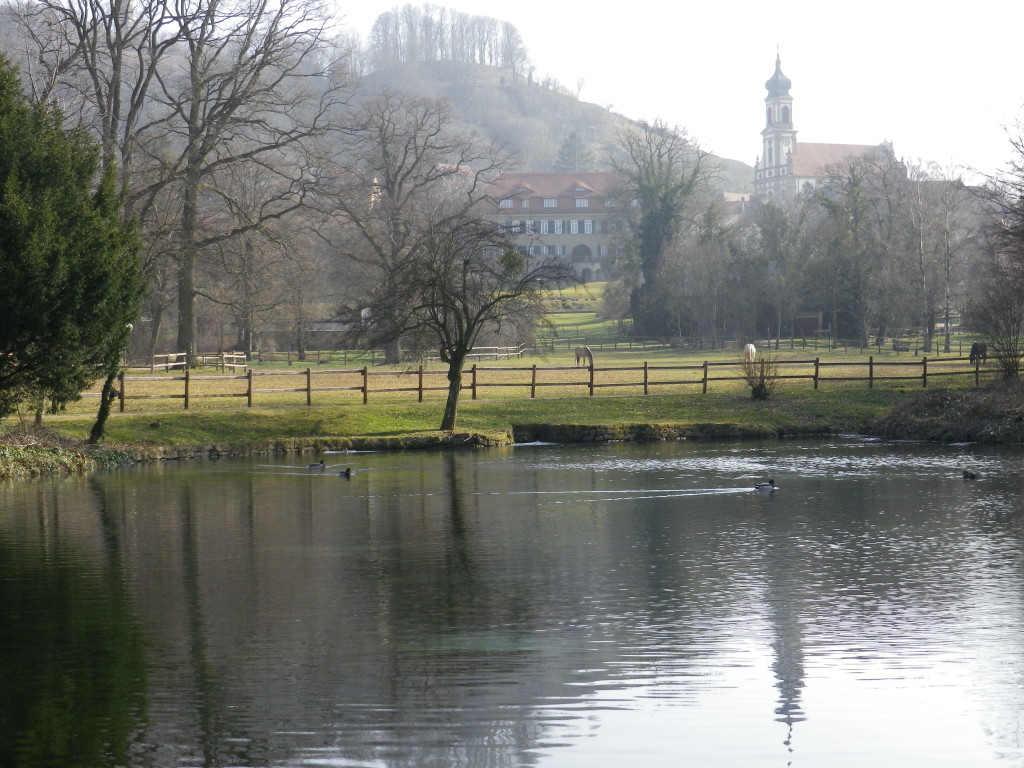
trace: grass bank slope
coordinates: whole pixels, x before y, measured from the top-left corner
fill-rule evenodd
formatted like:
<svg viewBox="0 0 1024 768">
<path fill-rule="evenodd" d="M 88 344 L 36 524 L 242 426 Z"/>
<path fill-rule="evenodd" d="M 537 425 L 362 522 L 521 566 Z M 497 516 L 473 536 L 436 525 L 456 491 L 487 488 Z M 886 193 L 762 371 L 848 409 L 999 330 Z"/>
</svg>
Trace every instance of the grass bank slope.
<svg viewBox="0 0 1024 768">
<path fill-rule="evenodd" d="M 662 396 L 464 401 L 456 433 L 438 432 L 444 402 L 402 403 L 262 409 L 231 409 L 112 415 L 105 447 L 96 450 L 85 445 L 92 418 L 76 415 L 50 419 L 47 435 L 9 433 L 0 444 L 0 477 L 76 472 L 136 460 L 270 452 L 316 452 L 329 449 L 364 448 L 391 450 L 499 445 L 535 439 L 576 441 L 767 438 L 848 433 L 869 434 L 887 438 L 1014 443 L 1024 442 L 1024 385 L 1015 382 L 977 389 L 929 390 L 891 387 L 870 389 L 858 385 L 824 390 L 797 389 L 776 393 L 769 401 L 755 401 L 742 391 Z"/>
<path fill-rule="evenodd" d="M 1014 381 L 994 384 L 980 389 L 948 390 L 933 390 L 905 400 L 888 413 L 869 426 L 867 431 L 877 436 L 894 439 L 913 439 L 948 442 L 974 442 L 1012 444 L 1024 443 L 1024 382 Z"/>
</svg>

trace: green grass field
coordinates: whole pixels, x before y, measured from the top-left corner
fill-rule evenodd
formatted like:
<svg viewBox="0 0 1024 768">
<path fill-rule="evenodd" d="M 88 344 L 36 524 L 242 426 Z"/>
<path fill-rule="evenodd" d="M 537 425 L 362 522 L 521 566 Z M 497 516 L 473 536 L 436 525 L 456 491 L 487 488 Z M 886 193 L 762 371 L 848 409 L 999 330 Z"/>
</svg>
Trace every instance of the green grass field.
<svg viewBox="0 0 1024 768">
<path fill-rule="evenodd" d="M 929 388 L 975 386 L 974 369 L 958 354 L 969 341 L 958 339 L 951 354 L 929 356 L 926 370 L 921 356 L 890 348 L 831 348 L 822 340 L 783 342 L 778 350 L 759 349 L 759 356 L 777 359 L 780 380 L 769 402 L 754 402 L 741 372 L 739 344 L 707 349 L 638 344 L 595 313 L 603 284 L 573 290 L 569 299 L 590 309 L 552 312 L 552 347 L 514 359 L 473 359 L 464 374 L 459 427 L 466 430 L 505 430 L 518 423 L 622 424 L 626 423 L 729 424 L 772 430 L 784 425 L 855 430 L 913 393 L 923 391 L 925 369 Z M 439 425 L 448 385 L 444 368 L 438 363 L 341 368 L 336 362 L 324 365 L 294 362 L 251 366 L 252 373 L 221 373 L 208 368 L 190 372 L 188 406 L 185 410 L 183 373 L 130 372 L 125 381 L 125 412 L 113 412 L 107 436 L 111 441 L 177 443 L 268 440 L 283 436 L 381 436 L 432 432 Z M 49 425 L 71 437 L 84 437 L 97 406 L 95 389 L 61 416 L 48 418 Z M 592 346 L 595 360 L 592 390 L 590 369 L 576 364 L 573 348 L 580 338 Z M 157 417 L 162 425 L 158 431 L 148 427 Z M 983 370 L 981 380 L 991 380 L 995 373 Z"/>
<path fill-rule="evenodd" d="M 592 393 L 590 370 L 584 365 L 577 365 L 572 349 L 555 349 L 505 360 L 475 359 L 463 372 L 464 400 L 510 401 L 660 395 L 742 394 L 750 391 L 742 378 L 739 349 L 693 350 L 630 347 L 628 341 L 592 347 L 595 361 Z M 446 369 L 437 363 L 341 368 L 330 366 L 252 366 L 251 373 L 221 373 L 208 368 L 189 372 L 188 411 L 254 407 L 269 408 L 311 405 L 363 405 L 365 386 L 368 403 L 407 404 L 423 401 L 441 402 L 447 397 Z M 813 390 L 816 372 L 820 390 L 838 386 L 858 388 L 880 387 L 923 387 L 926 372 L 929 386 L 973 386 L 974 370 L 963 358 L 929 357 L 926 370 L 923 357 L 905 353 L 830 349 L 810 346 L 759 352 L 762 359 L 768 354 L 778 362 L 779 391 Z M 144 413 L 185 410 L 185 384 L 183 371 L 165 373 L 129 372 L 124 382 L 124 411 Z M 85 398 L 69 406 L 68 413 L 90 413 L 96 409 L 96 387 Z"/>
<path fill-rule="evenodd" d="M 910 390 L 894 387 L 876 389 L 836 387 L 828 391 L 798 390 L 780 392 L 767 401 L 755 401 L 742 391 L 664 396 L 479 400 L 463 400 L 458 430 L 489 432 L 510 430 L 516 424 L 565 424 L 594 425 L 653 424 L 734 426 L 745 431 L 772 433 L 779 429 L 828 432 L 843 431 L 855 432 L 905 399 Z M 441 420 L 443 401 L 434 400 L 423 402 L 336 406 L 172 411 L 155 414 L 126 413 L 113 415 L 108 423 L 107 441 L 118 443 L 145 442 L 166 445 L 255 442 L 295 437 L 384 437 L 435 433 Z M 51 418 L 47 425 L 64 436 L 81 439 L 87 435 L 92 419 L 83 415 Z M 160 428 L 149 427 L 157 419 Z"/>
</svg>

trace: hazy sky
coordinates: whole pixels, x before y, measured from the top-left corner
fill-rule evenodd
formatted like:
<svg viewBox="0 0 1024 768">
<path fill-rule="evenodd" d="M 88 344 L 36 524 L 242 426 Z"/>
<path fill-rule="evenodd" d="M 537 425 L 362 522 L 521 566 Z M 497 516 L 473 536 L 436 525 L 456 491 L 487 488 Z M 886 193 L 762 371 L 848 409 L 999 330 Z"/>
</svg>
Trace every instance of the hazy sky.
<svg viewBox="0 0 1024 768">
<path fill-rule="evenodd" d="M 866 0 L 832 3 L 793 0 L 783 3 L 707 0 L 670 4 L 660 0 L 627 0 L 604 4 L 532 0 L 498 3 L 481 0 L 452 0 L 432 4 L 514 23 L 522 36 L 539 79 L 548 74 L 573 91 L 582 77 L 581 98 L 633 118 L 659 119 L 685 128 L 711 152 L 752 164 L 760 152 L 760 132 L 764 125 L 764 82 L 772 75 L 777 50 L 792 87 L 798 141 L 864 144 L 892 141 L 898 157 L 961 164 L 991 173 L 1005 164 L 1011 155 L 1004 127 L 1024 119 L 1024 73 L 1019 42 L 1024 26 L 1024 0 L 979 0 L 949 4 L 918 0 Z M 347 24 L 365 40 L 378 13 L 406 3 L 370 4 L 355 8 L 339 0 Z"/>
</svg>

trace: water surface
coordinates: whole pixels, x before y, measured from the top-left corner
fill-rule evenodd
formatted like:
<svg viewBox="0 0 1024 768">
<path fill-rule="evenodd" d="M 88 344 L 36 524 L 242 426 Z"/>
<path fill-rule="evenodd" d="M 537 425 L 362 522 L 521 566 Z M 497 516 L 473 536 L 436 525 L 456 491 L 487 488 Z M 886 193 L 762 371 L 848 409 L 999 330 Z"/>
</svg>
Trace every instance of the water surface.
<svg viewBox="0 0 1024 768">
<path fill-rule="evenodd" d="M 329 455 L 324 472 L 294 458 L 159 464 L 90 477 L 0 485 L 0 764 L 24 766 L 623 766 L 1022 766 L 1024 694 L 1024 526 L 1020 451 L 840 439 L 802 442 L 580 446 L 531 445 L 475 452 Z M 751 487 L 772 476 L 781 488 L 760 494 Z M 964 466 L 982 474 L 976 483 L 960 479 Z M 346 465 L 357 470 L 350 480 L 336 475 Z"/>
</svg>

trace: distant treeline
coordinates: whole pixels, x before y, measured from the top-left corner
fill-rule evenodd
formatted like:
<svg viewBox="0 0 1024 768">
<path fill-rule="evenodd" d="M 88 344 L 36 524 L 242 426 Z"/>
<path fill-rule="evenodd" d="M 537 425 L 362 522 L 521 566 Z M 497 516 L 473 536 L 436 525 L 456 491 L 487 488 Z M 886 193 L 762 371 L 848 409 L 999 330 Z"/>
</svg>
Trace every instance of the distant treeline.
<svg viewBox="0 0 1024 768">
<path fill-rule="evenodd" d="M 374 65 L 378 67 L 424 61 L 444 61 L 467 64 L 480 64 L 507 69 L 515 77 L 528 75 L 531 66 L 520 34 L 513 24 L 488 17 L 472 15 L 431 5 L 415 6 L 408 4 L 379 15 L 370 32 L 369 51 Z"/>
</svg>

